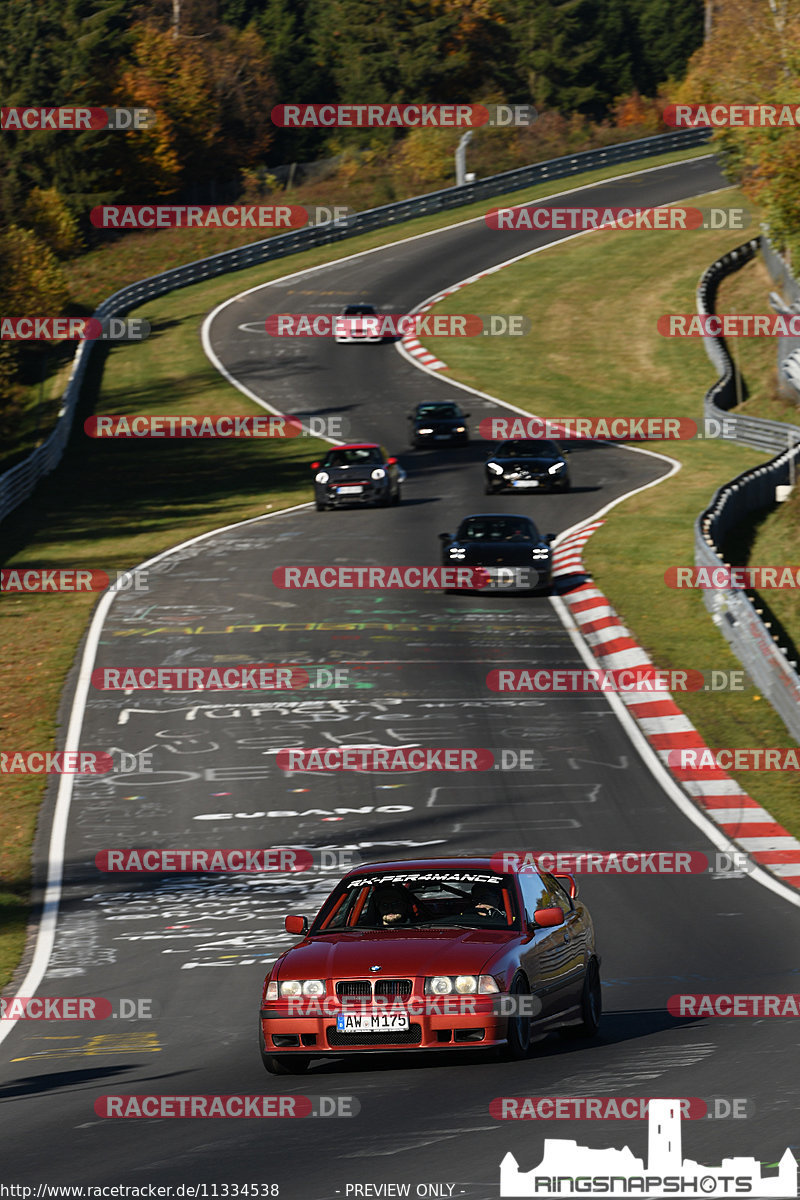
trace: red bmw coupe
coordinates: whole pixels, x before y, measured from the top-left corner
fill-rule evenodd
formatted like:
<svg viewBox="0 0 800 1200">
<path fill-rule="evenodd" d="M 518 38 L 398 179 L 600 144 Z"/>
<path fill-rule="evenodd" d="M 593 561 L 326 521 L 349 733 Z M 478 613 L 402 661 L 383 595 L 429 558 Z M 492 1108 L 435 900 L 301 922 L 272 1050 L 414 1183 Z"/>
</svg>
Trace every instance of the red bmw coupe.
<svg viewBox="0 0 800 1200">
<path fill-rule="evenodd" d="M 553 1030 L 588 1038 L 596 1033 L 601 1013 L 601 985 L 593 924 L 572 877 L 531 871 L 497 871 L 498 854 L 492 858 L 445 858 L 364 864 L 344 875 L 311 923 L 303 915 L 286 916 L 286 930 L 303 938 L 275 962 L 263 986 L 259 1027 L 260 1048 L 265 1068 L 276 1075 L 304 1071 L 313 1057 L 367 1052 L 501 1047 L 510 1058 L 525 1058 L 534 1036 Z"/>
</svg>

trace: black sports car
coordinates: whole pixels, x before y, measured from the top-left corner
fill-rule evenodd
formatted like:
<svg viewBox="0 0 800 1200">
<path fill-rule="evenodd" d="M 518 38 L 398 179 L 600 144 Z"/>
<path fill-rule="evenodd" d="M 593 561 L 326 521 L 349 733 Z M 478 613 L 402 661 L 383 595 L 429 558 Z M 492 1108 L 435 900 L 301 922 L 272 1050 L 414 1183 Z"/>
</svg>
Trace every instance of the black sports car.
<svg viewBox="0 0 800 1200">
<path fill-rule="evenodd" d="M 461 410 L 458 405 L 452 402 L 420 402 L 408 419 L 412 423 L 410 437 L 411 444 L 415 449 L 430 444 L 466 445 L 469 440 L 469 433 L 466 421 L 470 414 Z"/>
<path fill-rule="evenodd" d="M 570 478 L 565 456 L 570 451 L 561 449 L 556 442 L 549 440 L 534 440 L 512 439 L 500 443 L 489 454 L 486 464 L 485 492 L 491 495 L 506 488 L 521 489 L 540 489 L 568 491 L 570 487 Z"/>
<path fill-rule="evenodd" d="M 380 505 L 398 504 L 401 497 L 401 481 L 404 476 L 394 457 L 389 457 L 381 446 L 374 444 L 350 444 L 332 447 L 321 461 L 313 462 L 315 502 L 318 511 L 348 503 Z"/>
<path fill-rule="evenodd" d="M 482 567 L 487 572 L 489 588 L 503 591 L 532 590 L 540 591 L 550 587 L 552 578 L 552 554 L 550 543 L 554 538 L 554 534 L 541 535 L 531 518 L 515 514 L 472 514 L 462 521 L 455 536 L 445 532 L 439 534 L 442 545 L 442 565 L 450 566 Z"/>
</svg>

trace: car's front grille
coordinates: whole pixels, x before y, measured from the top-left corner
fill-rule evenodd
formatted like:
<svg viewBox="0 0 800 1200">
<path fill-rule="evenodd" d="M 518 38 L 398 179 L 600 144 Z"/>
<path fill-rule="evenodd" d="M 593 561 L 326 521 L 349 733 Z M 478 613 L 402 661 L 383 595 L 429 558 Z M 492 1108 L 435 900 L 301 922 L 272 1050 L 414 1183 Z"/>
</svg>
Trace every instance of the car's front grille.
<svg viewBox="0 0 800 1200">
<path fill-rule="evenodd" d="M 332 1026 L 328 1027 L 326 1031 L 329 1047 L 345 1047 L 354 1048 L 366 1046 L 409 1045 L 419 1045 L 422 1040 L 422 1032 L 420 1024 L 411 1024 L 407 1030 L 399 1030 L 391 1032 L 379 1032 L 355 1034 L 348 1034 L 340 1033 Z"/>
<path fill-rule="evenodd" d="M 372 997 L 372 984 L 370 980 L 345 980 L 336 983 L 336 996 L 343 997 L 363 996 Z"/>
<path fill-rule="evenodd" d="M 379 979 L 374 981 L 374 992 L 372 980 L 366 979 L 364 980 L 341 980 L 336 983 L 336 993 L 338 997 L 373 997 L 400 997 L 411 996 L 413 989 L 413 981 L 408 979 Z"/>
<path fill-rule="evenodd" d="M 375 996 L 392 997 L 402 997 L 411 995 L 413 988 L 412 981 L 407 979 L 379 979 L 375 981 L 375 987 L 374 992 Z"/>
</svg>

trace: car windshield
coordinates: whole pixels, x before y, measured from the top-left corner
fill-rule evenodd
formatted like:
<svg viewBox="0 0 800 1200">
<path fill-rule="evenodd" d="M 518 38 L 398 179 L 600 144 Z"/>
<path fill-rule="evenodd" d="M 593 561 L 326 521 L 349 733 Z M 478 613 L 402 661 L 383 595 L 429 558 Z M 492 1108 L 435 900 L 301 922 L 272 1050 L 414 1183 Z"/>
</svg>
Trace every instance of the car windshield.
<svg viewBox="0 0 800 1200">
<path fill-rule="evenodd" d="M 425 871 L 357 877 L 343 881 L 325 904 L 314 924 L 312 932 L 400 928 L 463 927 L 479 929 L 511 929 L 518 923 L 512 878 L 487 871 L 455 871 Z"/>
<path fill-rule="evenodd" d="M 368 316 L 376 315 L 376 310 L 373 305 L 365 304 L 360 305 L 349 305 L 344 309 L 343 316 L 351 317 Z"/>
<path fill-rule="evenodd" d="M 461 414 L 455 405 L 449 404 L 430 403 L 419 405 L 417 411 L 417 417 L 422 418 L 433 417 L 447 419 L 455 419 L 459 418 Z"/>
<path fill-rule="evenodd" d="M 376 447 L 364 447 L 362 448 L 338 448 L 329 452 L 323 462 L 323 466 L 335 468 L 365 465 L 382 464 L 383 458 L 380 449 Z"/>
<path fill-rule="evenodd" d="M 501 443 L 494 452 L 494 456 L 501 457 L 519 456 L 526 457 L 561 457 L 562 452 L 555 442 L 546 439 L 538 440 L 514 439 Z"/>
<path fill-rule="evenodd" d="M 538 532 L 532 522 L 525 518 L 507 517 L 478 516 L 468 518 L 461 524 L 458 534 L 458 540 L 486 542 L 517 541 L 539 541 Z"/>
</svg>

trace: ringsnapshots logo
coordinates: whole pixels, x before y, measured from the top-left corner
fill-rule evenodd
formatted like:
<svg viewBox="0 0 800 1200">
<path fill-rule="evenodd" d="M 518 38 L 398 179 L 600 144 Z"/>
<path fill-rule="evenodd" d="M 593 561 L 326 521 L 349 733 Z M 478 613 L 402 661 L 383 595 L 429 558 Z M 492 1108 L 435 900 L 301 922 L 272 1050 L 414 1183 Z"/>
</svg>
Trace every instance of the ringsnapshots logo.
<svg viewBox="0 0 800 1200">
<path fill-rule="evenodd" d="M 572 1139 L 545 1139 L 542 1161 L 531 1170 L 521 1171 L 516 1157 L 509 1151 L 500 1163 L 500 1196 L 504 1198 L 535 1197 L 584 1197 L 588 1195 L 636 1196 L 654 1198 L 679 1197 L 683 1200 L 708 1200 L 709 1196 L 720 1197 L 735 1196 L 792 1198 L 797 1196 L 797 1162 L 790 1149 L 786 1149 L 778 1165 L 777 1174 L 764 1176 L 760 1162 L 752 1157 L 736 1156 L 723 1159 L 720 1167 L 706 1167 L 693 1160 L 682 1158 L 681 1125 L 681 1099 L 653 1099 L 649 1103 L 648 1162 L 634 1156 L 629 1149 L 595 1149 L 579 1145 Z"/>
<path fill-rule="evenodd" d="M 148 107 L 119 108 L 30 106 L 0 108 L 0 130 L 5 131 L 85 131 L 90 130 L 135 131 L 153 128 L 156 123 L 156 113 Z"/>
</svg>

